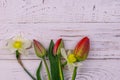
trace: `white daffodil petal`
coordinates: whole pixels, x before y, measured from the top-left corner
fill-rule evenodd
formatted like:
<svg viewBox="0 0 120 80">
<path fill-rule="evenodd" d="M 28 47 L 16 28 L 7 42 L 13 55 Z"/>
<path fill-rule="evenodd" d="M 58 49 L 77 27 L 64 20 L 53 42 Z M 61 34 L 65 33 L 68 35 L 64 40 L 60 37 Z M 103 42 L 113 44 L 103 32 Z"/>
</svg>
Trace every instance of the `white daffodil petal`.
<svg viewBox="0 0 120 80">
<path fill-rule="evenodd" d="M 21 52 L 19 53 L 24 55 L 27 56 L 29 54 L 27 50 L 25 49 L 21 49 L 17 51 Z"/>
<path fill-rule="evenodd" d="M 16 50 L 18 50 L 21 54 L 28 55 L 27 48 L 28 50 L 31 46 L 32 45 L 30 40 L 24 39 L 20 34 L 19 36 L 13 37 L 7 40 L 7 44 L 5 46 L 7 47 L 5 48 L 9 50 L 13 53 L 15 53 Z"/>
<path fill-rule="evenodd" d="M 22 35 L 19 35 L 15 37 L 14 36 L 13 40 L 24 41 L 24 37 L 23 39 Z"/>
<path fill-rule="evenodd" d="M 76 62 L 76 63 L 78 66 L 82 66 L 84 64 L 80 62 Z"/>
<path fill-rule="evenodd" d="M 71 54 L 71 50 L 68 50 L 67 55 Z"/>
<path fill-rule="evenodd" d="M 78 67 L 82 65 L 83 64 L 79 62 L 75 62 L 73 65 L 76 67 Z"/>
<path fill-rule="evenodd" d="M 31 47 L 32 45 L 31 41 L 29 40 L 25 40 L 24 43 L 24 48 L 26 49 Z"/>
<path fill-rule="evenodd" d="M 16 49 L 12 48 L 10 48 L 8 49 L 12 52 L 10 53 L 15 53 Z"/>
<path fill-rule="evenodd" d="M 16 50 L 17 49 L 13 48 L 13 42 L 14 41 L 10 40 L 9 41 L 7 44 L 6 50 L 7 49 L 8 49 L 12 52 L 10 53 L 14 53 Z"/>
<path fill-rule="evenodd" d="M 64 48 L 61 48 L 61 54 L 67 61 L 67 56 L 66 52 Z"/>
<path fill-rule="evenodd" d="M 9 41 L 6 46 L 9 48 L 13 47 L 13 41 Z"/>
<path fill-rule="evenodd" d="M 73 72 L 74 68 L 73 64 L 71 63 L 69 63 L 67 64 L 69 71 Z"/>
</svg>

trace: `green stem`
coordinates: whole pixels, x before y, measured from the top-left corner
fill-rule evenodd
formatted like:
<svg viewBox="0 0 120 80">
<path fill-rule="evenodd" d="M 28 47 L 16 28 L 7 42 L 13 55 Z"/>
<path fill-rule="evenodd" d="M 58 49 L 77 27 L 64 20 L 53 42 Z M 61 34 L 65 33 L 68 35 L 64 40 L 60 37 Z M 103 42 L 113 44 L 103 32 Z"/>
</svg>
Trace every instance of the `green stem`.
<svg viewBox="0 0 120 80">
<path fill-rule="evenodd" d="M 24 71 L 34 80 L 36 80 L 30 73 L 27 69 L 23 67 Z"/>
<path fill-rule="evenodd" d="M 20 56 L 20 54 L 17 49 L 16 53 L 16 57 L 18 62 L 27 74 L 34 80 L 35 80 L 37 79 L 33 76 L 31 74 L 24 66 L 22 62 Z"/>
<path fill-rule="evenodd" d="M 43 59 L 46 69 L 46 71 L 48 76 L 48 80 L 51 80 L 49 69 L 46 61 L 44 57 Z"/>
<path fill-rule="evenodd" d="M 77 72 L 77 67 L 75 67 L 73 72 L 72 79 L 73 80 L 75 80 Z"/>
<path fill-rule="evenodd" d="M 61 61 L 59 57 L 58 59 L 58 63 L 60 76 L 60 80 L 64 80 L 63 73 L 61 65 Z"/>
</svg>

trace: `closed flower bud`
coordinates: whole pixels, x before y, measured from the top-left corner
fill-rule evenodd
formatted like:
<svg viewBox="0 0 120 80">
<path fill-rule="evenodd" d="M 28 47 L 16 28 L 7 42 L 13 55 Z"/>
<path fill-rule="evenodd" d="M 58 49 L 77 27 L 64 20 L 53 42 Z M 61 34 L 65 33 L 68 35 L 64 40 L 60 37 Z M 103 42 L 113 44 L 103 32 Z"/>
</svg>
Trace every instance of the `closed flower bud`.
<svg viewBox="0 0 120 80">
<path fill-rule="evenodd" d="M 37 56 L 42 58 L 43 57 L 46 55 L 46 50 L 45 49 L 41 44 L 41 43 L 36 40 L 33 40 L 33 41 L 35 52 Z"/>
<path fill-rule="evenodd" d="M 87 59 L 85 58 L 87 58 L 90 47 L 89 37 L 88 39 L 88 37 L 84 37 L 83 39 L 79 41 L 74 50 L 75 57 L 76 57 L 78 61 L 83 61 Z"/>
<path fill-rule="evenodd" d="M 65 47 L 64 46 L 62 39 L 58 39 L 54 46 L 53 50 L 53 54 L 56 55 L 60 55 L 61 53 L 61 48 Z"/>
</svg>

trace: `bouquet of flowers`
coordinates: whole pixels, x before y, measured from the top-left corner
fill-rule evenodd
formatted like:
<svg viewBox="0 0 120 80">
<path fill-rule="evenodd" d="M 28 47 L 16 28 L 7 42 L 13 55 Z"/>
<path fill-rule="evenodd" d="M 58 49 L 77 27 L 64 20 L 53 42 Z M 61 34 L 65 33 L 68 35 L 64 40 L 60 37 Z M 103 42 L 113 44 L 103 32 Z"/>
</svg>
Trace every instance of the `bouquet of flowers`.
<svg viewBox="0 0 120 80">
<path fill-rule="evenodd" d="M 90 44 L 89 39 L 88 37 L 85 37 L 81 40 L 80 40 L 74 49 L 75 50 L 66 50 L 64 44 L 63 40 L 62 39 L 58 39 L 54 45 L 53 39 L 52 41 L 51 39 L 48 50 L 46 49 L 45 48 L 38 40 L 34 39 L 32 40 L 34 41 L 32 41 L 25 39 L 21 36 L 17 36 L 17 37 L 12 38 L 8 40 L 6 45 L 7 49 L 8 49 L 12 52 L 16 54 L 16 58 L 18 62 L 24 70 L 32 79 L 33 80 L 42 80 L 41 75 L 41 67 L 44 63 L 47 75 L 47 80 L 64 80 L 64 75 L 63 71 L 65 66 L 69 67 L 68 68 L 72 73 L 72 79 L 70 80 L 75 80 L 77 73 L 77 68 L 81 66 L 83 61 L 86 60 L 90 48 Z M 26 55 L 28 54 L 27 50 L 31 48 L 32 48 L 33 45 L 35 53 L 40 59 L 40 63 L 37 69 L 36 70 L 36 76 L 33 76 L 25 67 L 22 62 L 21 55 Z M 50 62 L 49 63 L 49 65 L 48 65 L 46 61 Z M 64 62 L 61 61 L 64 60 Z"/>
</svg>

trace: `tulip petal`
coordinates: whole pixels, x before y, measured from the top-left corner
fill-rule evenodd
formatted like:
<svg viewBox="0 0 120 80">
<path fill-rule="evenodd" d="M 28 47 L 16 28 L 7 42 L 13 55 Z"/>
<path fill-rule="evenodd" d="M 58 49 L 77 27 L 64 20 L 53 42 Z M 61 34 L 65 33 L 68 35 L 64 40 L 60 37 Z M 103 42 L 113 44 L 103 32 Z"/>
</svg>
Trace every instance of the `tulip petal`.
<svg viewBox="0 0 120 80">
<path fill-rule="evenodd" d="M 37 56 L 40 57 L 44 57 L 46 53 L 46 52 L 45 48 L 41 45 L 41 43 L 34 39 L 33 41 L 34 45 L 34 48 Z"/>
<path fill-rule="evenodd" d="M 58 39 L 54 46 L 53 51 L 54 55 L 56 55 L 57 51 L 57 50 L 62 39 Z"/>
<path fill-rule="evenodd" d="M 54 56 L 55 55 L 59 55 L 61 52 L 61 48 L 63 48 L 64 47 L 62 39 L 60 39 L 62 38 L 58 39 L 54 46 L 53 51 Z"/>
<path fill-rule="evenodd" d="M 79 60 L 83 61 L 84 60 L 87 58 L 90 47 L 89 38 L 88 37 L 84 37 L 83 39 L 79 41 L 74 50 L 74 53 L 78 59 Z"/>
</svg>

